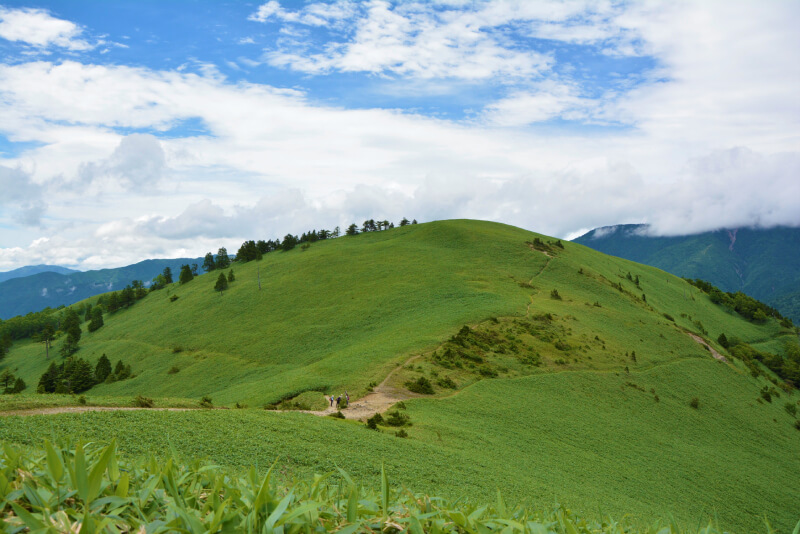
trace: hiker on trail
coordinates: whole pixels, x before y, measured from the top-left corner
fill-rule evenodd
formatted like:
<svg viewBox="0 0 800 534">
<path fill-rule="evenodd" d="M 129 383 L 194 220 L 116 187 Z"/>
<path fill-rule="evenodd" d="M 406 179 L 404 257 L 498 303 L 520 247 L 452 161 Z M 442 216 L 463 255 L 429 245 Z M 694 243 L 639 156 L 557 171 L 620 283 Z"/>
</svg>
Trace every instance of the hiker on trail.
<svg viewBox="0 0 800 534">
<path fill-rule="evenodd" d="M 336 406 L 338 410 L 341 400 L 341 395 L 336 398 Z"/>
<path fill-rule="evenodd" d="M 330 406 L 333 407 L 334 400 L 334 396 L 332 394 L 330 397 Z"/>
<path fill-rule="evenodd" d="M 345 396 L 347 404 L 349 405 L 350 401 L 349 400 L 349 395 L 346 390 L 345 392 Z"/>
</svg>

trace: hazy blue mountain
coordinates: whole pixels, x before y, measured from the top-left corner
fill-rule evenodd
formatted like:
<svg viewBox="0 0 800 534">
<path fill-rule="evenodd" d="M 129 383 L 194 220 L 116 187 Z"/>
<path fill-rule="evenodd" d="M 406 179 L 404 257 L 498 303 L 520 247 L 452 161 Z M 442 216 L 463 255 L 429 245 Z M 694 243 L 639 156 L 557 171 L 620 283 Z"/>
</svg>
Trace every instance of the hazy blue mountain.
<svg viewBox="0 0 800 534">
<path fill-rule="evenodd" d="M 605 253 L 654 266 L 683 277 L 704 279 L 726 291 L 741 291 L 775 307 L 800 324 L 800 228 L 779 227 L 768 229 L 743 228 L 717 231 L 685 236 L 647 236 L 647 225 L 620 225 L 595 229 L 573 241 Z"/>
<path fill-rule="evenodd" d="M 94 295 L 123 288 L 134 280 L 141 280 L 148 283 L 168 266 L 173 271 L 173 279 L 177 281 L 181 266 L 185 264 L 202 264 L 202 258 L 181 258 L 177 259 L 151 259 L 124 267 L 81 272 L 76 271 L 65 274 L 54 272 L 41 272 L 28 276 L 13 278 L 0 283 L 0 318 L 4 319 L 49 307 L 55 308 L 60 305 L 68 305 Z"/>
<path fill-rule="evenodd" d="M 32 266 L 26 266 L 6 272 L 0 272 L 0 283 L 10 279 L 24 277 L 44 272 L 53 272 L 61 274 L 65 274 L 81 272 L 77 270 L 54 265 L 36 265 Z"/>
</svg>

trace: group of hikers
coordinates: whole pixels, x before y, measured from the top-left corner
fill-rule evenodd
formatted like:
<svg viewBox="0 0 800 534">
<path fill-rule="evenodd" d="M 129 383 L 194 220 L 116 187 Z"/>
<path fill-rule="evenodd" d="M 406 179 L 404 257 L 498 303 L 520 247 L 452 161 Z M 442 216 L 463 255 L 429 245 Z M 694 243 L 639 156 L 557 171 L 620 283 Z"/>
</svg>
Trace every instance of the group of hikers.
<svg viewBox="0 0 800 534">
<path fill-rule="evenodd" d="M 342 399 L 342 394 L 335 398 L 332 394 L 329 398 L 331 408 L 332 407 L 333 407 L 335 401 L 336 408 L 339 410 Z M 344 394 L 345 400 L 345 407 L 350 404 L 349 403 L 349 395 L 346 390 Z"/>
</svg>

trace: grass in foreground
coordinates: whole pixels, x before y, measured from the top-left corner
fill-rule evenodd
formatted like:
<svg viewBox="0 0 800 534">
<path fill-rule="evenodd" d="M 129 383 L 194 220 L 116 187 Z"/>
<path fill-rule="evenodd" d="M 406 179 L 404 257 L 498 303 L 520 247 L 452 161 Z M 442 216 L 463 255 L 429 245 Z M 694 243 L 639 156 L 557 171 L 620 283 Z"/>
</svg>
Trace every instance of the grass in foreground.
<svg viewBox="0 0 800 534">
<path fill-rule="evenodd" d="M 608 517 L 595 521 L 581 518 L 562 505 L 543 511 L 507 507 L 499 492 L 491 504 L 477 505 L 460 504 L 394 487 L 390 483 L 385 470 L 381 469 L 379 490 L 362 489 L 342 470 L 335 479 L 328 475 L 297 481 L 288 487 L 278 487 L 271 482 L 272 468 L 262 477 L 252 468 L 243 476 L 235 476 L 218 467 L 196 462 L 183 466 L 170 459 L 162 463 L 153 458 L 130 463 L 117 454 L 114 441 L 106 447 L 77 445 L 74 450 L 54 446 L 45 441 L 43 455 L 5 445 L 0 460 L 0 494 L 5 531 L 14 533 L 26 530 L 38 532 L 111 532 L 127 531 L 204 533 L 209 532 L 257 532 L 280 533 L 337 532 L 341 534 L 360 532 L 407 532 L 415 534 L 456 532 L 475 533 L 491 532 L 545 534 L 612 533 L 693 533 L 714 534 L 724 532 L 713 519 L 703 528 L 682 528 L 674 521 L 659 520 L 637 525 Z M 771 527 L 766 523 L 763 529 L 771 534 Z M 793 533 L 800 531 L 800 522 Z"/>
</svg>

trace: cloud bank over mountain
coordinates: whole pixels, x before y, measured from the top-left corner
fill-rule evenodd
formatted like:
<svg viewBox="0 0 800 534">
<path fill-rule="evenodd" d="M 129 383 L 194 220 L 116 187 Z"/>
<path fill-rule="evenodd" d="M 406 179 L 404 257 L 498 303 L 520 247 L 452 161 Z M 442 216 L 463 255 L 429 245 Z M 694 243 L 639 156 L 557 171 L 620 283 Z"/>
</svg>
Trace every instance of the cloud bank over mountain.
<svg viewBox="0 0 800 534">
<path fill-rule="evenodd" d="M 182 28 L 177 7 L 164 6 L 157 16 L 174 21 L 169 40 L 163 26 L 142 27 L 155 13 L 113 18 L 120 2 L 103 16 L 44 2 L 18 7 L 0 7 L 0 134 L 0 271 L 35 263 L 55 263 L 86 268 L 120 265 L 148 257 L 195 256 L 252 238 L 273 238 L 314 228 L 341 226 L 371 218 L 428 220 L 461 217 L 497 220 L 566 238 L 596 226 L 644 221 L 661 234 L 682 234 L 724 227 L 800 225 L 800 33 L 800 6 L 793 3 L 684 2 L 629 3 L 484 1 L 475 3 L 311 2 L 298 7 L 273 0 L 260 6 L 212 7 L 205 25 Z"/>
</svg>

